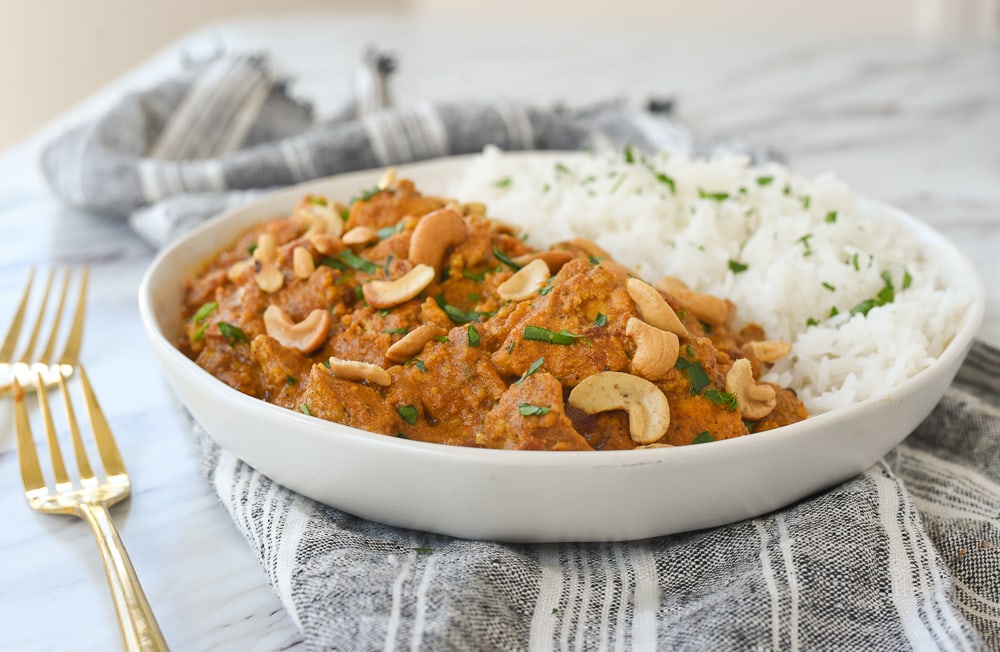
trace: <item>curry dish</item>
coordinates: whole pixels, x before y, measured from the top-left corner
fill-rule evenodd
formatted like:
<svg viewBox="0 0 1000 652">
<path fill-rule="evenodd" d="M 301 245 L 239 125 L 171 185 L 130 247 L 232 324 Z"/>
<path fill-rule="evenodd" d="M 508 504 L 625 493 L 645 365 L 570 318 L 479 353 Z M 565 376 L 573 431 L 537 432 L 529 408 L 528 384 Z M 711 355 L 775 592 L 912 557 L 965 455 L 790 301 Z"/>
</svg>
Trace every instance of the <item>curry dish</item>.
<svg viewBox="0 0 1000 652">
<path fill-rule="evenodd" d="M 573 240 L 539 251 L 529 247 L 512 227 L 486 217 L 486 207 L 421 194 L 410 180 L 397 180 L 391 169 L 377 186 L 344 205 L 318 196 L 306 196 L 290 215 L 273 218 L 245 232 L 232 246 L 218 254 L 187 286 L 179 347 L 202 368 L 243 393 L 305 414 L 389 436 L 471 447 L 548 450 L 603 450 L 686 445 L 737 437 L 800 421 L 808 415 L 792 390 L 759 381 L 763 369 L 790 351 L 788 343 L 770 341 L 755 323 L 734 328 L 735 307 L 727 300 L 690 290 L 681 280 L 669 277 L 647 284 L 590 241 Z"/>
</svg>

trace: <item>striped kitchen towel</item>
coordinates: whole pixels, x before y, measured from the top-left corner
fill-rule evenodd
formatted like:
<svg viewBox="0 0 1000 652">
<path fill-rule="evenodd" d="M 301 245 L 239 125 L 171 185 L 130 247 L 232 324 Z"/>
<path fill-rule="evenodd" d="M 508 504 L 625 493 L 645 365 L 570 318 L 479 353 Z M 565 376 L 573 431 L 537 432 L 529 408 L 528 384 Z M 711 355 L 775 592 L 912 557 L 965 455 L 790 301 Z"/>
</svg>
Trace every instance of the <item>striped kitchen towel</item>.
<svg viewBox="0 0 1000 652">
<path fill-rule="evenodd" d="M 257 552 L 270 581 L 299 627 L 309 650 L 1000 650 L 1000 351 L 977 342 L 944 400 L 910 437 L 866 473 L 831 490 L 774 513 L 712 529 L 630 543 L 517 545 L 457 539 L 374 524 L 305 498 L 275 484 L 222 449 L 197 428 L 209 478 L 237 524 Z"/>
<path fill-rule="evenodd" d="M 503 101 L 487 101 L 433 104 L 425 101 L 398 107 L 383 106 L 389 98 L 386 76 L 392 69 L 381 55 L 369 56 L 361 70 L 358 97 L 331 119 L 316 121 L 308 105 L 290 97 L 287 82 L 267 57 L 258 54 L 223 57 L 148 90 L 129 95 L 97 120 L 68 131 L 48 146 L 42 155 L 42 170 L 51 188 L 68 203 L 92 211 L 127 217 L 139 234 L 158 247 L 210 216 L 253 199 L 263 191 L 347 171 L 375 168 L 444 156 L 480 152 L 489 144 L 505 150 L 573 150 L 631 145 L 639 149 L 708 152 L 721 144 L 708 140 L 697 140 L 669 116 L 670 103 L 655 101 L 640 111 L 617 101 L 577 110 L 540 108 Z M 740 145 L 729 140 L 725 144 L 730 150 Z M 749 155 L 763 155 L 745 146 Z"/>
<path fill-rule="evenodd" d="M 895 450 L 861 476 L 780 511 L 722 527 L 631 543 L 518 545 L 462 540 L 374 524 L 307 499 L 275 484 L 222 449 L 196 427 L 208 478 L 253 548 L 310 650 L 971 650 L 1000 649 L 1000 352 L 977 342 L 949 392 L 925 422 Z M 223 208 L 247 201 L 266 189 L 344 171 L 480 150 L 489 143 L 505 149 L 577 149 L 610 144 L 704 152 L 714 144 L 694 138 L 662 111 L 636 110 L 614 103 L 587 110 L 554 110 L 496 102 L 387 106 L 385 89 L 344 108 L 339 117 L 318 122 L 304 104 L 294 99 L 266 56 L 225 57 L 121 101 L 103 116 L 60 137 L 44 152 L 43 169 L 54 191 L 74 205 L 129 218 L 138 233 L 160 245 Z M 370 67 L 369 91 L 391 67 L 381 62 Z"/>
</svg>

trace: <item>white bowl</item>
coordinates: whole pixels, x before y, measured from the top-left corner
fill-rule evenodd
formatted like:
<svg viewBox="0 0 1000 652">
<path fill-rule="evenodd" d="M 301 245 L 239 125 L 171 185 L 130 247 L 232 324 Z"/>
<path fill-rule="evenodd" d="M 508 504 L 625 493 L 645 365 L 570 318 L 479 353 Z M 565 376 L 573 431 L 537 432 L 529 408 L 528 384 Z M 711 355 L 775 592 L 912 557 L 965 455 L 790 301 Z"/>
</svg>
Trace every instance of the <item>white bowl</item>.
<svg viewBox="0 0 1000 652">
<path fill-rule="evenodd" d="M 281 190 L 251 205 L 225 213 L 176 241 L 152 262 L 139 291 L 140 311 L 151 343 L 174 390 L 199 423 L 221 445 L 271 479 L 302 494 L 345 511 L 377 522 L 467 538 L 525 542 L 633 540 L 719 525 L 769 512 L 862 473 L 908 435 L 929 413 L 953 379 L 984 316 L 985 294 L 974 268 L 956 248 L 931 228 L 898 210 L 881 206 L 926 246 L 930 263 L 947 271 L 951 286 L 975 296 L 952 342 L 931 366 L 882 396 L 771 431 L 696 446 L 629 451 L 579 452 L 515 451 L 464 448 L 392 438 L 317 419 L 257 400 L 228 387 L 192 362 L 175 347 L 185 279 L 248 226 L 288 211 L 306 192 L 346 198 L 378 182 L 382 169 L 343 175 Z M 442 192 L 472 157 L 458 157 L 401 167 L 400 174 L 413 179 L 425 192 Z"/>
</svg>

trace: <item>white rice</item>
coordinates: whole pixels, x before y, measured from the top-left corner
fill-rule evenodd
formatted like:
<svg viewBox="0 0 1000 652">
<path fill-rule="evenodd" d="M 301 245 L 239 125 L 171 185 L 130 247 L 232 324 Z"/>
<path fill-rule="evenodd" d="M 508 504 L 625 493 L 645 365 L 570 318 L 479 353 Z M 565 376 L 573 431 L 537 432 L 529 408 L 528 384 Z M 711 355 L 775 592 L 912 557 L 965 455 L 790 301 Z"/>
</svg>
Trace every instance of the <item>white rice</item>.
<svg viewBox="0 0 1000 652">
<path fill-rule="evenodd" d="M 525 228 L 529 243 L 540 248 L 575 237 L 589 238 L 650 282 L 666 274 L 681 278 L 693 289 L 729 298 L 738 306 L 737 323 L 758 322 L 770 338 L 793 342 L 792 354 L 774 366 L 765 379 L 794 388 L 813 415 L 880 395 L 928 366 L 947 346 L 971 297 L 946 288 L 945 273 L 925 263 L 924 245 L 893 219 L 873 219 L 873 206 L 865 206 L 847 186 L 829 174 L 810 179 L 795 174 L 777 163 L 755 168 L 742 156 L 700 160 L 667 153 L 627 162 L 622 154 L 573 155 L 560 159 L 508 156 L 491 147 L 472 164 L 449 193 L 461 200 L 486 202 L 490 216 Z M 876 297 L 885 286 L 885 272 L 895 291 L 894 301 L 851 316 L 851 308 Z"/>
</svg>

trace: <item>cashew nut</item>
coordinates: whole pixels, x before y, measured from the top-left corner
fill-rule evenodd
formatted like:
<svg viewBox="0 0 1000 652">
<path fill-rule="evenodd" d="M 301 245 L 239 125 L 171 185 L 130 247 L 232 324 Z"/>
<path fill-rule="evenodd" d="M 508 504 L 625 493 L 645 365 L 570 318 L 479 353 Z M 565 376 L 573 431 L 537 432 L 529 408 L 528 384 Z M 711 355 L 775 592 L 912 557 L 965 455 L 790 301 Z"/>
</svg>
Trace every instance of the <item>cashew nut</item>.
<svg viewBox="0 0 1000 652">
<path fill-rule="evenodd" d="M 335 357 L 329 357 L 329 369 L 336 378 L 353 382 L 365 381 L 382 386 L 389 386 L 392 378 L 386 370 L 376 365 L 360 361 L 346 360 Z"/>
<path fill-rule="evenodd" d="M 650 444 L 658 440 L 665 434 L 670 422 L 670 410 L 666 397 L 658 387 L 646 379 L 626 373 L 609 371 L 600 373 L 587 377 L 572 390 L 568 398 L 569 404 L 589 414 L 593 414 L 611 410 L 624 410 L 628 413 L 630 438 L 637 444 Z"/>
<path fill-rule="evenodd" d="M 758 420 L 764 418 L 776 407 L 776 393 L 772 386 L 765 384 L 757 384 L 753 378 L 750 360 L 746 358 L 739 358 L 732 366 L 726 376 L 726 392 L 736 394 L 742 417 L 752 420 Z"/>
<path fill-rule="evenodd" d="M 681 337 L 688 337 L 689 333 L 674 311 L 656 288 L 641 280 L 633 277 L 627 280 L 626 287 L 629 295 L 635 303 L 644 321 L 651 325 Z"/>
<path fill-rule="evenodd" d="M 408 256 L 411 263 L 428 265 L 437 270 L 441 265 L 446 251 L 450 246 L 461 243 L 467 236 L 467 227 L 460 213 L 450 209 L 439 209 L 426 215 L 419 221 L 414 230 L 411 237 Z"/>
<path fill-rule="evenodd" d="M 679 341 L 677 335 L 648 324 L 641 320 L 633 317 L 628 319 L 626 326 L 626 335 L 633 338 L 636 344 L 636 350 L 631 361 L 633 371 L 638 375 L 651 380 L 656 380 L 664 377 L 671 368 L 676 364 L 679 351 Z"/>
<path fill-rule="evenodd" d="M 378 241 L 379 237 L 378 232 L 372 227 L 363 225 L 355 227 L 344 233 L 341 239 L 344 244 L 351 245 L 360 245 Z"/>
<path fill-rule="evenodd" d="M 551 273 L 556 273 L 568 262 L 574 258 L 572 252 L 561 250 L 548 250 L 521 255 L 513 259 L 515 263 L 525 266 L 534 260 L 542 259 L 548 266 Z"/>
<path fill-rule="evenodd" d="M 318 233 L 310 236 L 309 240 L 319 253 L 325 255 L 334 255 L 341 252 L 345 249 L 345 245 L 339 237 L 329 233 Z"/>
<path fill-rule="evenodd" d="M 486 215 L 487 208 L 485 204 L 478 202 L 469 202 L 461 205 L 460 208 L 464 215 L 475 215 L 481 217 Z"/>
<path fill-rule="evenodd" d="M 253 251 L 252 256 L 254 259 L 262 262 L 274 262 L 277 258 L 277 242 L 275 236 L 270 233 L 262 233 L 258 235 L 256 246 Z"/>
<path fill-rule="evenodd" d="M 296 277 L 302 279 L 310 278 L 309 277 L 315 269 L 315 262 L 312 256 L 306 247 L 298 246 L 293 249 L 293 270 Z"/>
<path fill-rule="evenodd" d="M 363 293 L 365 298 L 372 307 L 379 308 L 389 308 L 405 302 L 415 297 L 433 281 L 436 275 L 434 268 L 424 264 L 418 264 L 403 276 L 393 281 L 371 281 L 363 285 Z"/>
<path fill-rule="evenodd" d="M 339 213 L 324 201 L 318 202 L 311 197 L 306 197 L 295 209 L 292 214 L 292 218 L 297 218 L 305 222 L 309 227 L 304 235 L 308 237 L 320 233 L 327 233 L 338 238 L 343 232 L 344 221 Z"/>
<path fill-rule="evenodd" d="M 716 296 L 692 291 L 682 280 L 671 276 L 665 276 L 658 281 L 656 286 L 660 289 L 675 297 L 688 308 L 699 319 L 710 324 L 716 325 L 725 323 L 728 318 L 730 310 L 730 304 L 725 300 Z"/>
<path fill-rule="evenodd" d="M 377 185 L 380 190 L 384 190 L 391 187 L 394 183 L 397 175 L 397 171 L 395 167 L 389 167 L 384 173 Z"/>
<path fill-rule="evenodd" d="M 418 354 L 431 339 L 445 335 L 447 331 L 439 325 L 428 322 L 409 332 L 387 349 L 385 355 L 387 359 L 400 363 L 406 362 Z"/>
<path fill-rule="evenodd" d="M 284 276 L 275 263 L 277 256 L 277 241 L 272 233 L 261 233 L 258 237 L 255 249 L 252 254 L 255 273 L 255 281 L 259 288 L 268 294 L 278 291 L 284 284 Z"/>
<path fill-rule="evenodd" d="M 263 320 L 266 333 L 279 342 L 283 346 L 297 349 L 303 353 L 308 354 L 322 346 L 326 339 L 331 323 L 331 319 L 328 311 L 320 309 L 314 310 L 304 319 L 296 324 L 278 305 L 270 305 L 263 314 Z"/>
<path fill-rule="evenodd" d="M 744 344 L 743 350 L 749 353 L 762 362 L 769 363 L 773 363 L 785 356 L 790 352 L 792 347 L 790 343 L 781 341 L 762 340 L 760 341 L 752 341 Z"/>
<path fill-rule="evenodd" d="M 516 301 L 528 299 L 544 286 L 550 275 L 549 267 L 544 260 L 535 259 L 523 267 L 496 288 L 501 299 Z"/>
<path fill-rule="evenodd" d="M 254 270 L 256 261 L 252 258 L 249 258 L 239 261 L 230 266 L 227 272 L 227 278 L 234 283 L 238 283 L 243 275 Z"/>
</svg>

